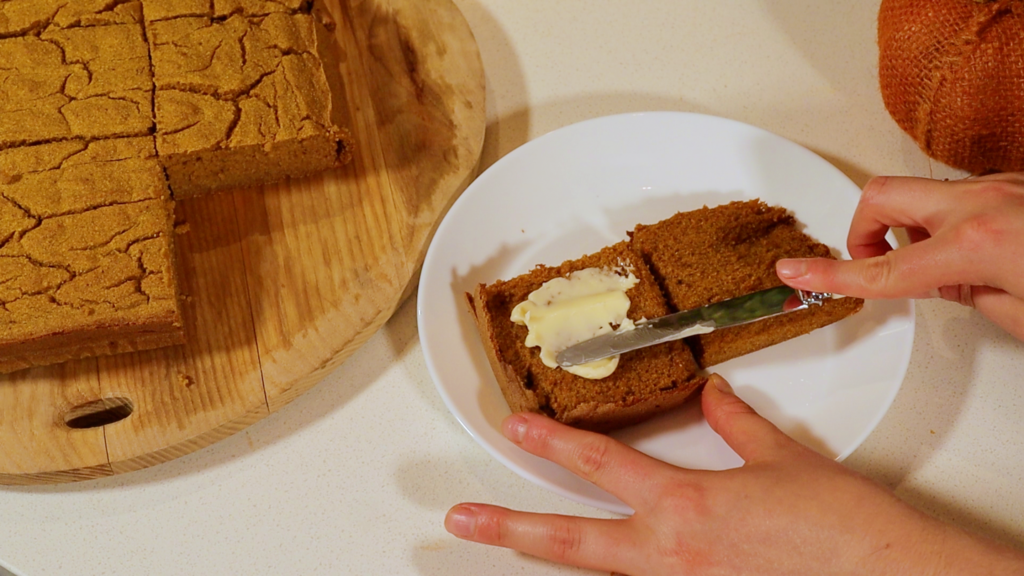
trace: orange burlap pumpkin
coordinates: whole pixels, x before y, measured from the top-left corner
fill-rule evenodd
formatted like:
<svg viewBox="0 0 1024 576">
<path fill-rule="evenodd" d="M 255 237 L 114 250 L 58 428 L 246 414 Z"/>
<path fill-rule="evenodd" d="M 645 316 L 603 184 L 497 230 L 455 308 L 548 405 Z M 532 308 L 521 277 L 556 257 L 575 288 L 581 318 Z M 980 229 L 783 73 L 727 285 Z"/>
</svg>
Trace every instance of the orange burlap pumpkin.
<svg viewBox="0 0 1024 576">
<path fill-rule="evenodd" d="M 885 106 L 901 128 L 911 135 L 928 155 L 948 165 L 975 173 L 1024 170 L 1024 0 L 882 0 L 878 21 L 880 86 Z"/>
</svg>

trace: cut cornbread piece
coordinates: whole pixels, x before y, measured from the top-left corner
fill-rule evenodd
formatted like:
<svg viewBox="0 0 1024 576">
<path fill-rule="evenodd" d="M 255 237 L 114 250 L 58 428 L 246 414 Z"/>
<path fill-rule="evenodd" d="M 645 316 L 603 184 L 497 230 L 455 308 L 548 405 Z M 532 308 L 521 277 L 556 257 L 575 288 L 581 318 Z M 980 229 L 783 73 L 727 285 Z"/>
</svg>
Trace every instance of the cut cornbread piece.
<svg viewBox="0 0 1024 576">
<path fill-rule="evenodd" d="M 33 35 L 52 26 L 58 28 L 68 28 L 133 23 L 142 22 L 142 12 L 139 0 L 0 0 L 0 38 Z"/>
<path fill-rule="evenodd" d="M 148 28 L 154 70 L 158 152 L 176 197 L 185 197 L 217 189 L 253 186 L 306 175 L 342 165 L 350 156 L 350 136 L 333 121 L 331 93 L 318 51 L 318 24 L 307 14 L 274 13 L 259 19 L 234 15 L 222 21 L 205 18 L 183 18 L 154 22 Z"/>
<path fill-rule="evenodd" d="M 48 29 L 39 36 L 0 39 L 0 149 L 59 140 L 105 138 L 148 135 L 153 127 L 152 102 L 152 85 L 148 53 L 140 23 L 108 26 Z"/>
<path fill-rule="evenodd" d="M 794 218 L 783 208 L 769 206 L 757 199 L 681 213 L 654 225 L 638 225 L 632 235 L 632 245 L 643 257 L 658 280 L 673 311 L 688 310 L 784 284 L 776 275 L 775 264 L 779 259 L 795 257 L 832 257 L 830 249 L 800 231 Z M 860 310 L 864 300 L 853 298 L 826 301 L 824 305 L 687 339 L 700 366 L 704 368 L 781 342 L 835 322 Z"/>
<path fill-rule="evenodd" d="M 173 207 L 161 169 L 156 160 L 152 137 L 87 141 L 67 141 L 0 151 L 0 373 L 94 355 L 145 349 L 183 343 L 183 325 L 173 263 Z"/>
<path fill-rule="evenodd" d="M 597 380 L 587 379 L 544 365 L 536 348 L 529 348 L 524 344 L 528 329 L 509 320 L 512 309 L 548 280 L 558 277 L 566 277 L 572 272 L 594 267 L 633 273 L 640 282 L 626 293 L 630 300 L 628 319 L 656 318 L 667 313 L 666 303 L 658 286 L 640 257 L 624 241 L 588 256 L 553 267 L 539 266 L 529 273 L 509 280 L 478 286 L 473 294 L 466 295 L 491 366 L 507 402 L 513 412 L 526 411 L 545 413 L 566 424 L 586 429 L 605 431 L 633 424 L 680 405 L 706 381 L 697 375 L 697 366 L 688 348 L 679 341 L 654 346 L 621 355 L 618 366 L 610 376 Z"/>
<path fill-rule="evenodd" d="M 226 18 L 233 15 L 240 15 L 249 17 L 264 16 L 274 13 L 296 13 L 309 12 L 310 0 L 143 0 L 146 22 L 153 22 L 188 17 Z"/>
</svg>

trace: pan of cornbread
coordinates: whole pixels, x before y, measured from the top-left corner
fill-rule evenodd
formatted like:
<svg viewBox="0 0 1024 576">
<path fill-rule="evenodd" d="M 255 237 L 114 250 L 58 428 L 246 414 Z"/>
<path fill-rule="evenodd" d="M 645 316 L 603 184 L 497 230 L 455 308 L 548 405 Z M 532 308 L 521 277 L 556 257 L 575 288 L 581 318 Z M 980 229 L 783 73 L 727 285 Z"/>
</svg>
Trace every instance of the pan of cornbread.
<svg viewBox="0 0 1024 576">
<path fill-rule="evenodd" d="M 5 448 L 0 484 L 78 481 L 136 470 L 183 455 L 243 429 L 299 396 L 365 342 L 409 294 L 436 223 L 474 175 L 482 147 L 485 121 L 483 69 L 468 24 L 450 0 L 119 0 L 0 0 L 0 442 Z"/>
</svg>

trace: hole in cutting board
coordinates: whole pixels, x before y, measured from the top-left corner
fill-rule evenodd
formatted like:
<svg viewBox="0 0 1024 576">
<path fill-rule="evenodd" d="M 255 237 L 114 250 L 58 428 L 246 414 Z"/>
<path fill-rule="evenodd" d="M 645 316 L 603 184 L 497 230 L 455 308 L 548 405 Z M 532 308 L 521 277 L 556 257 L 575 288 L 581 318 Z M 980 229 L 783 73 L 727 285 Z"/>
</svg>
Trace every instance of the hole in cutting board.
<svg viewBox="0 0 1024 576">
<path fill-rule="evenodd" d="M 134 403 L 128 398 L 118 397 L 97 400 L 80 405 L 69 411 L 64 418 L 65 424 L 72 429 L 87 429 L 99 427 L 120 421 L 131 415 L 134 410 Z"/>
</svg>

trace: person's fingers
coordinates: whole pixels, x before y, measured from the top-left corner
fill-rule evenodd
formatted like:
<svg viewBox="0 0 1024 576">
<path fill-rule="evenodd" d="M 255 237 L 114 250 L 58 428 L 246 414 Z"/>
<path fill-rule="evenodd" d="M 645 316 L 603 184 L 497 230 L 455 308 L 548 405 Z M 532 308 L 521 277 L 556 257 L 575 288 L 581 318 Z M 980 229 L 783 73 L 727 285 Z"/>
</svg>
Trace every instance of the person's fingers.
<svg viewBox="0 0 1024 576">
<path fill-rule="evenodd" d="M 1017 297 L 1003 290 L 986 286 L 957 285 L 941 287 L 938 291 L 938 297 L 977 309 L 983 315 L 1015 337 L 1024 340 L 1024 300 Z"/>
<path fill-rule="evenodd" d="M 1005 182 L 1024 186 L 1024 172 L 1005 172 L 1003 173 L 997 173 L 981 176 L 968 178 L 963 181 L 978 182 Z"/>
<path fill-rule="evenodd" d="M 611 493 L 636 510 L 648 509 L 656 504 L 656 489 L 636 490 L 640 486 L 651 487 L 658 477 L 668 472 L 679 473 L 678 469 L 635 450 L 605 435 L 575 429 L 538 414 L 520 413 L 508 417 L 503 424 L 503 432 L 507 438 L 528 452 L 556 463 L 584 479 Z"/>
<path fill-rule="evenodd" d="M 853 217 L 847 239 L 847 246 L 852 257 L 857 259 L 881 256 L 894 248 L 885 240 L 885 236 L 892 227 L 914 227 L 933 230 L 942 225 L 949 214 L 956 214 L 960 207 L 956 193 L 967 184 L 944 182 L 929 179 L 904 177 L 879 177 L 871 180 L 865 187 Z"/>
<path fill-rule="evenodd" d="M 965 284 L 958 284 L 960 285 L 943 286 L 934 291 L 931 297 L 936 297 L 946 300 L 958 303 L 965 306 L 974 308 L 973 295 L 973 286 Z"/>
<path fill-rule="evenodd" d="M 637 544 L 634 540 L 634 531 L 629 529 L 628 520 L 604 520 L 556 515 L 519 512 L 500 507 L 482 504 L 458 504 L 450 510 L 445 519 L 445 528 L 453 535 L 466 540 L 513 549 L 555 562 L 601 571 L 625 571 L 640 564 Z"/>
<path fill-rule="evenodd" d="M 825 259 L 792 259 L 780 260 L 776 267 L 780 280 L 794 288 L 819 292 L 826 292 L 864 298 L 895 298 L 918 297 L 942 286 L 964 283 L 971 284 L 983 284 L 967 246 L 959 245 L 948 237 L 933 237 L 927 241 L 909 245 L 881 256 L 849 261 L 840 261 Z"/>
<path fill-rule="evenodd" d="M 983 286 L 970 286 L 969 302 L 964 302 L 962 295 L 957 301 L 971 305 L 989 319 L 1012 335 L 1019 339 L 1024 340 L 1024 300 L 999 289 Z"/>
<path fill-rule="evenodd" d="M 705 417 L 712 429 L 747 463 L 774 459 L 793 451 L 801 449 L 799 444 L 787 436 L 773 424 L 759 415 L 748 405 L 735 395 L 729 383 L 719 375 L 713 373 L 702 394 L 702 409 Z"/>
</svg>

